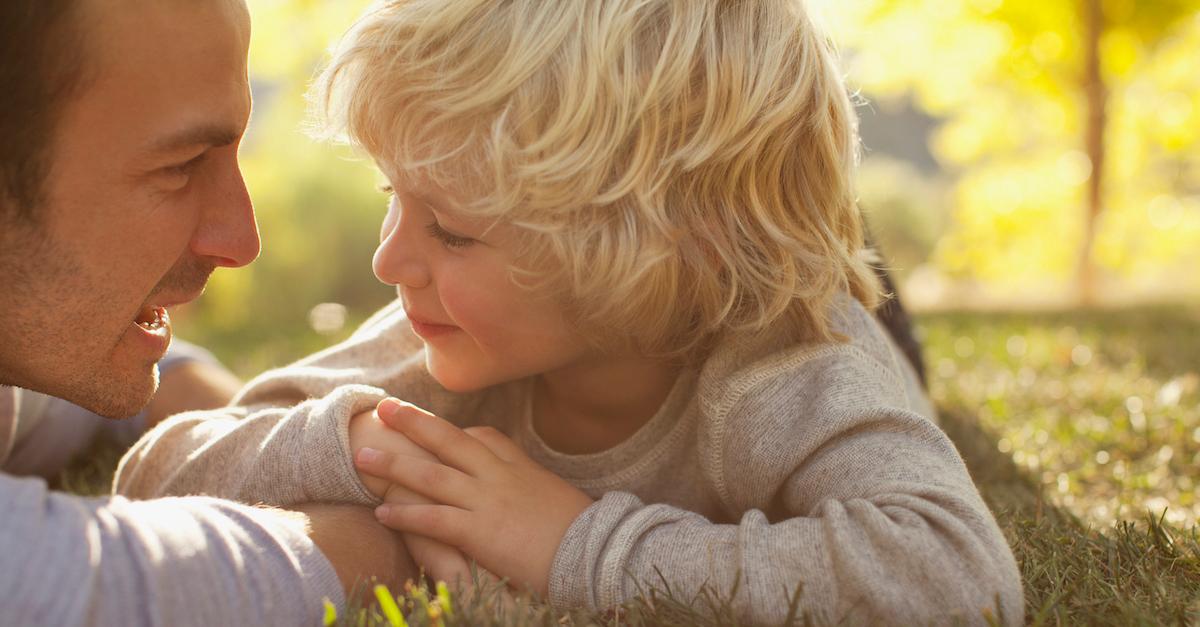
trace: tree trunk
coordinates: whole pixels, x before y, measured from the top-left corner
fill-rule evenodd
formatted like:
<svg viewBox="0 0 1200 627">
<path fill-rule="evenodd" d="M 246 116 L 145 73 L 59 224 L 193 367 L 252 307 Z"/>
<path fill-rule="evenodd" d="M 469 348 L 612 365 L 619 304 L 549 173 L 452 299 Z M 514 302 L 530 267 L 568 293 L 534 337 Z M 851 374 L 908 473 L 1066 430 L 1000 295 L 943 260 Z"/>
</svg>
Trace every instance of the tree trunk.
<svg viewBox="0 0 1200 627">
<path fill-rule="evenodd" d="M 1103 195 L 1107 90 L 1101 71 L 1100 39 L 1105 27 L 1101 0 L 1081 0 L 1084 26 L 1085 65 L 1082 84 L 1087 104 L 1087 121 L 1085 129 L 1085 140 L 1086 152 L 1091 164 L 1091 172 L 1088 182 L 1083 243 L 1081 247 L 1078 274 L 1079 297 L 1083 305 L 1090 305 L 1095 302 L 1097 294 L 1097 270 L 1094 259 L 1094 247 L 1099 218 L 1103 208 Z"/>
</svg>

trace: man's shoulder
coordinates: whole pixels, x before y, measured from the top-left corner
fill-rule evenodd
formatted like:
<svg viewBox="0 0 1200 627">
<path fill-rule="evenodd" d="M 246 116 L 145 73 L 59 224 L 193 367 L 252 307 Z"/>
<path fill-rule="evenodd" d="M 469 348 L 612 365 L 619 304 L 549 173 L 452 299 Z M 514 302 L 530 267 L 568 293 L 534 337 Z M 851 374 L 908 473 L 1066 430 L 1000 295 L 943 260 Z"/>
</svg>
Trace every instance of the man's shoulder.
<svg viewBox="0 0 1200 627">
<path fill-rule="evenodd" d="M 19 401 L 19 392 L 17 388 L 0 385 L 0 468 L 2 468 L 10 455 L 16 436 Z"/>
<path fill-rule="evenodd" d="M 18 393 L 18 389 L 8 386 L 0 385 L 0 420 L 0 424 L 7 423 L 8 419 L 15 418 L 16 410 L 19 400 Z"/>
</svg>

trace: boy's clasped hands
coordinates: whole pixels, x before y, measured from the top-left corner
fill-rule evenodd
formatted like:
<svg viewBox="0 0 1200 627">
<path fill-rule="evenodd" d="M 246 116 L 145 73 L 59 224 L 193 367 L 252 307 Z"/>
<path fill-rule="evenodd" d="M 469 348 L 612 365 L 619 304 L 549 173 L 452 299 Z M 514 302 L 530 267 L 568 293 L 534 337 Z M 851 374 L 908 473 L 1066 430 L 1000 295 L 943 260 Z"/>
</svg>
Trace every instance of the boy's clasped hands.
<svg viewBox="0 0 1200 627">
<path fill-rule="evenodd" d="M 548 593 L 549 572 L 560 542 L 573 521 L 593 502 L 590 497 L 528 457 L 510 438 L 490 427 L 460 428 L 413 405 L 394 399 L 386 399 L 373 411 L 355 415 L 350 424 L 350 446 L 359 475 L 367 489 L 384 501 L 375 512 L 380 523 L 404 533 L 405 541 L 414 560 L 432 579 L 471 584 L 469 560 L 474 560 L 483 569 L 506 580 L 515 590 L 531 590 L 545 597 Z"/>
</svg>

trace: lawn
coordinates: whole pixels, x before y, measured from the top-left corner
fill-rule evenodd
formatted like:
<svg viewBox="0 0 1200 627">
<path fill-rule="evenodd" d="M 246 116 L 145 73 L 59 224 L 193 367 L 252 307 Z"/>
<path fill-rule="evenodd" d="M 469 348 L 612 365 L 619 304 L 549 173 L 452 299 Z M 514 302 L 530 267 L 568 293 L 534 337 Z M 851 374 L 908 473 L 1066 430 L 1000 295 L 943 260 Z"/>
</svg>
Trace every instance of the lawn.
<svg viewBox="0 0 1200 627">
<path fill-rule="evenodd" d="M 1082 312 L 1026 313 L 938 313 L 918 316 L 918 331 L 925 344 L 931 391 L 941 410 L 942 425 L 958 446 L 1013 547 L 1023 572 L 1029 624 L 1077 625 L 1200 624 L 1200 537 L 1195 526 L 1200 514 L 1195 485 L 1200 472 L 1200 304 Z M 399 599 L 411 624 L 477 624 L 534 625 L 612 623 L 603 618 L 581 615 L 559 618 L 544 608 L 522 606 L 499 614 L 493 601 L 457 604 L 450 616 L 441 611 L 433 593 L 414 589 Z M 692 608 L 677 600 L 659 598 L 629 606 L 624 623 L 675 625 L 728 623 L 717 599 Z M 64 484 L 78 491 L 95 490 L 113 461 L 111 454 L 78 466 Z M 388 624 L 380 608 L 342 617 L 343 624 Z"/>
<path fill-rule="evenodd" d="M 943 426 L 954 439 L 1012 545 L 1022 569 L 1030 624 L 1195 624 L 1200 622 L 1200 546 L 1195 525 L 1199 513 L 1195 485 L 1200 463 L 1200 306 L 1165 306 L 1094 312 L 977 314 L 957 313 L 922 316 L 919 321 L 929 365 L 931 391 L 943 413 Z"/>
</svg>

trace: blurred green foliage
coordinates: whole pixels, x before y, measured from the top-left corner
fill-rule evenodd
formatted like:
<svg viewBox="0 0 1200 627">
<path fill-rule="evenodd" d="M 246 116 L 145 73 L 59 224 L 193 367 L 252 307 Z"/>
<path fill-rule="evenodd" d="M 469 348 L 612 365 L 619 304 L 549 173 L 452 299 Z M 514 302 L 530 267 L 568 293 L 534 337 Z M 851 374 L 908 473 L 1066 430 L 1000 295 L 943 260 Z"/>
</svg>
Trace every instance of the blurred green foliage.
<svg viewBox="0 0 1200 627">
<path fill-rule="evenodd" d="M 209 347 L 241 376 L 249 376 L 317 350 L 344 336 L 354 325 L 395 296 L 392 289 L 378 282 L 371 273 L 371 261 L 387 198 L 376 189 L 381 179 L 368 161 L 345 147 L 318 144 L 305 133 L 310 123 L 305 95 L 310 81 L 327 56 L 327 49 L 368 4 L 360 0 L 249 0 L 254 29 L 249 60 L 256 106 L 241 154 L 242 168 L 254 201 L 263 243 L 262 256 L 247 269 L 217 271 L 204 297 L 176 316 L 179 335 Z M 338 303 L 348 310 L 345 326 L 318 333 L 310 322 L 312 309 L 322 303 Z"/>
</svg>

